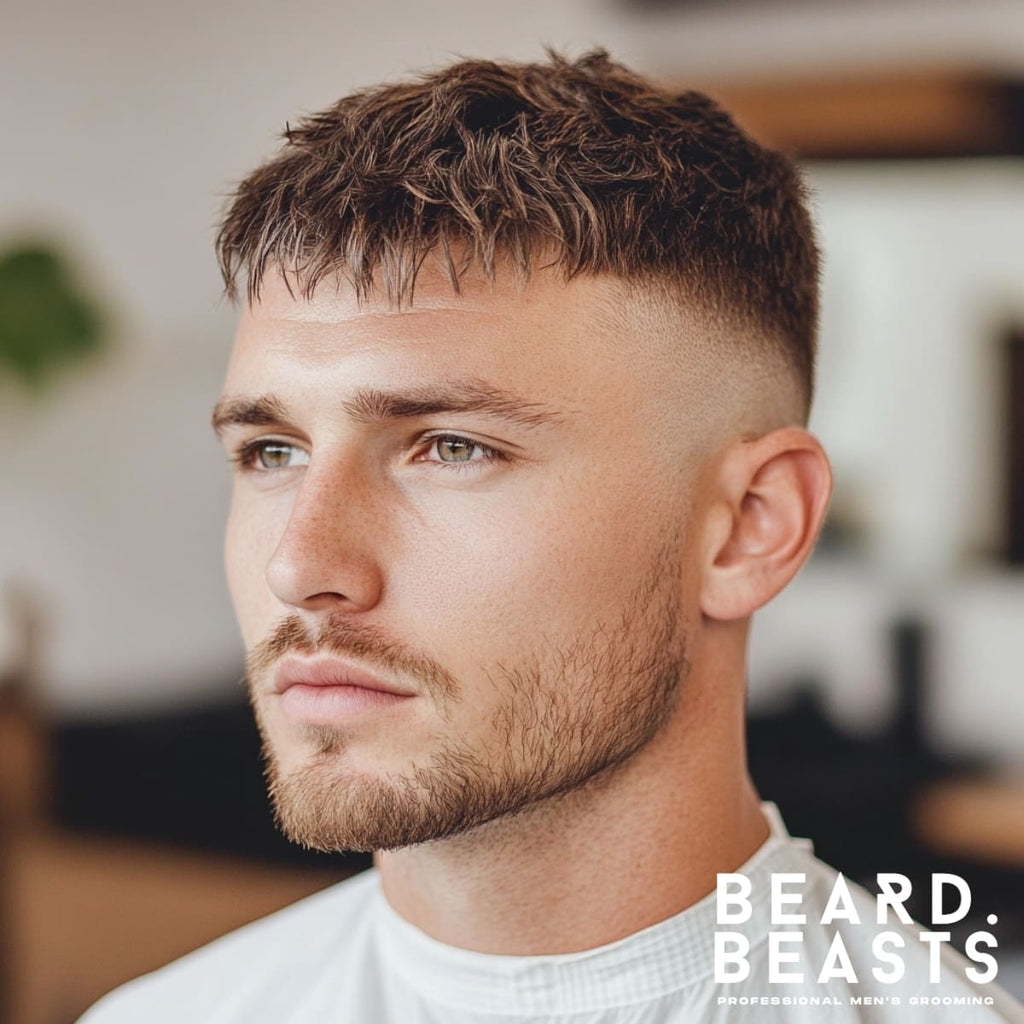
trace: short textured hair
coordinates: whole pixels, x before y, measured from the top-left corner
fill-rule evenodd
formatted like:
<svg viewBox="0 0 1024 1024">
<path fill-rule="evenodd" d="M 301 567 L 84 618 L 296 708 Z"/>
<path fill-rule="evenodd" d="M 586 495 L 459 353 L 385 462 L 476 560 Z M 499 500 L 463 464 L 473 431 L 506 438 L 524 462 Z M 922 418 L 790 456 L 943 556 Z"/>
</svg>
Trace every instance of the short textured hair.
<svg viewBox="0 0 1024 1024">
<path fill-rule="evenodd" d="M 236 279 L 244 271 L 248 298 L 256 299 L 268 267 L 291 275 L 307 298 L 324 278 L 339 273 L 350 280 L 360 301 L 381 291 L 396 305 L 412 303 L 417 273 L 428 255 L 438 255 L 456 293 L 463 274 L 474 264 L 492 281 L 501 260 L 522 280 L 539 266 L 559 268 L 565 276 L 609 274 L 634 284 L 653 285 L 755 334 L 759 343 L 783 355 L 795 373 L 807 404 L 812 390 L 818 295 L 818 255 L 801 175 L 785 156 L 760 146 L 708 97 L 696 91 L 674 93 L 657 87 L 597 49 L 574 61 L 549 51 L 547 62 L 517 63 L 465 60 L 406 82 L 358 91 L 285 130 L 282 150 L 238 185 L 217 236 L 217 250 L 228 296 L 237 298 Z"/>
</svg>

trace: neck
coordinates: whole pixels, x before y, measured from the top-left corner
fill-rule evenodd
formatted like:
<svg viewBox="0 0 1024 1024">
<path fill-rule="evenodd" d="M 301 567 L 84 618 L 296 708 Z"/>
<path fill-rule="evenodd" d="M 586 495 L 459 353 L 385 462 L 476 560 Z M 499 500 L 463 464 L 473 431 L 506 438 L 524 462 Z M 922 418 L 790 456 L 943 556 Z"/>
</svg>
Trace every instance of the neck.
<svg viewBox="0 0 1024 1024">
<path fill-rule="evenodd" d="M 762 845 L 769 832 L 745 766 L 741 687 L 695 686 L 693 677 L 672 721 L 641 751 L 624 764 L 597 777 L 578 790 L 452 838 L 377 855 L 386 899 L 400 915 L 438 941 L 480 952 L 515 955 L 564 953 L 593 948 L 622 938 L 684 910 L 714 890 L 717 872 L 736 870 Z"/>
</svg>

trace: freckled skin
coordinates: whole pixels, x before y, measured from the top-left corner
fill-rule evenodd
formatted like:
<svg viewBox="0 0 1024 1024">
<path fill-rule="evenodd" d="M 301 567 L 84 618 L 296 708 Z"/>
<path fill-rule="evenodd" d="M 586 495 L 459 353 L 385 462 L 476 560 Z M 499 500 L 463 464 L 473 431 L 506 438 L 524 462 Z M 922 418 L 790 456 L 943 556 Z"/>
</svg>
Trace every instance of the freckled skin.
<svg viewBox="0 0 1024 1024">
<path fill-rule="evenodd" d="M 272 394 L 289 410 L 285 425 L 229 427 L 226 446 L 266 438 L 293 445 L 295 455 L 268 453 L 269 471 L 238 474 L 227 534 L 226 568 L 245 643 L 251 651 L 290 615 L 313 633 L 329 620 L 386 637 L 443 668 L 457 684 L 457 699 L 442 705 L 424 693 L 395 713 L 345 723 L 329 754 L 283 712 L 265 677 L 252 679 L 253 698 L 269 754 L 299 816 L 349 818 L 340 835 L 374 835 L 361 794 L 393 790 L 391 808 L 416 801 L 436 817 L 431 791 L 495 800 L 476 771 L 453 785 L 451 763 L 469 764 L 536 791 L 535 798 L 451 836 L 378 855 L 386 894 L 397 910 L 436 938 L 492 952 L 556 952 L 598 945 L 661 919 L 702 897 L 714 884 L 714 871 L 736 867 L 763 840 L 765 829 L 745 767 L 742 736 L 744 653 L 748 614 L 787 581 L 809 551 L 828 497 L 827 465 L 814 440 L 779 416 L 779 402 L 750 402 L 764 375 L 723 367 L 694 323 L 630 330 L 621 291 L 607 279 L 563 280 L 541 272 L 523 289 L 477 281 L 456 298 L 445 281 L 425 275 L 411 311 L 358 304 L 343 285 L 297 300 L 274 278 L 243 314 L 223 393 L 227 397 Z M 558 413 L 535 429 L 488 413 L 445 413 L 372 424 L 355 422 L 341 407 L 354 390 L 440 385 L 456 379 L 490 382 Z M 583 765 L 645 709 L 657 711 L 644 741 L 556 797 L 541 786 Z"/>
</svg>

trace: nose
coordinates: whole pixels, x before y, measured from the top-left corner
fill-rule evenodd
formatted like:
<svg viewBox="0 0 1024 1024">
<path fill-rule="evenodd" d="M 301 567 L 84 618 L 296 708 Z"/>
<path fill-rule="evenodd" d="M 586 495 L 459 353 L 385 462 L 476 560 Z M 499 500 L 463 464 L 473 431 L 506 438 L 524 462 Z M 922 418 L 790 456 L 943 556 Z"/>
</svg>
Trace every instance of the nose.
<svg viewBox="0 0 1024 1024">
<path fill-rule="evenodd" d="M 383 588 L 383 578 L 377 545 L 381 535 L 379 514 L 375 512 L 368 483 L 357 470 L 340 465 L 315 467 L 311 464 L 305 472 L 284 531 L 266 567 L 266 578 L 272 593 L 286 605 L 307 611 L 335 611 L 360 612 L 374 607 L 380 600 Z"/>
</svg>

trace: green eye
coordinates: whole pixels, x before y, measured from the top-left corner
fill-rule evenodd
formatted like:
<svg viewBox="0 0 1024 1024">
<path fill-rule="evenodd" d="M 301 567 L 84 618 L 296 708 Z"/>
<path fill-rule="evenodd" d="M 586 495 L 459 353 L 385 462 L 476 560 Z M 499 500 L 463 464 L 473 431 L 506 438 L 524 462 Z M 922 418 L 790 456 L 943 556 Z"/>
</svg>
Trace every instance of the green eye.
<svg viewBox="0 0 1024 1024">
<path fill-rule="evenodd" d="M 291 446 L 271 443 L 261 446 L 258 456 L 260 465 L 264 468 L 271 469 L 284 467 L 288 465 L 292 452 Z"/>
<path fill-rule="evenodd" d="M 248 452 L 243 454 L 243 459 L 248 457 L 257 469 L 270 470 L 295 467 L 308 464 L 309 460 L 308 454 L 294 445 L 277 441 L 262 441 L 250 446 Z"/>
<path fill-rule="evenodd" d="M 467 462 L 472 461 L 473 453 L 481 446 L 467 439 L 456 437 L 444 437 L 436 439 L 436 449 L 439 460 L 443 462 Z"/>
</svg>

